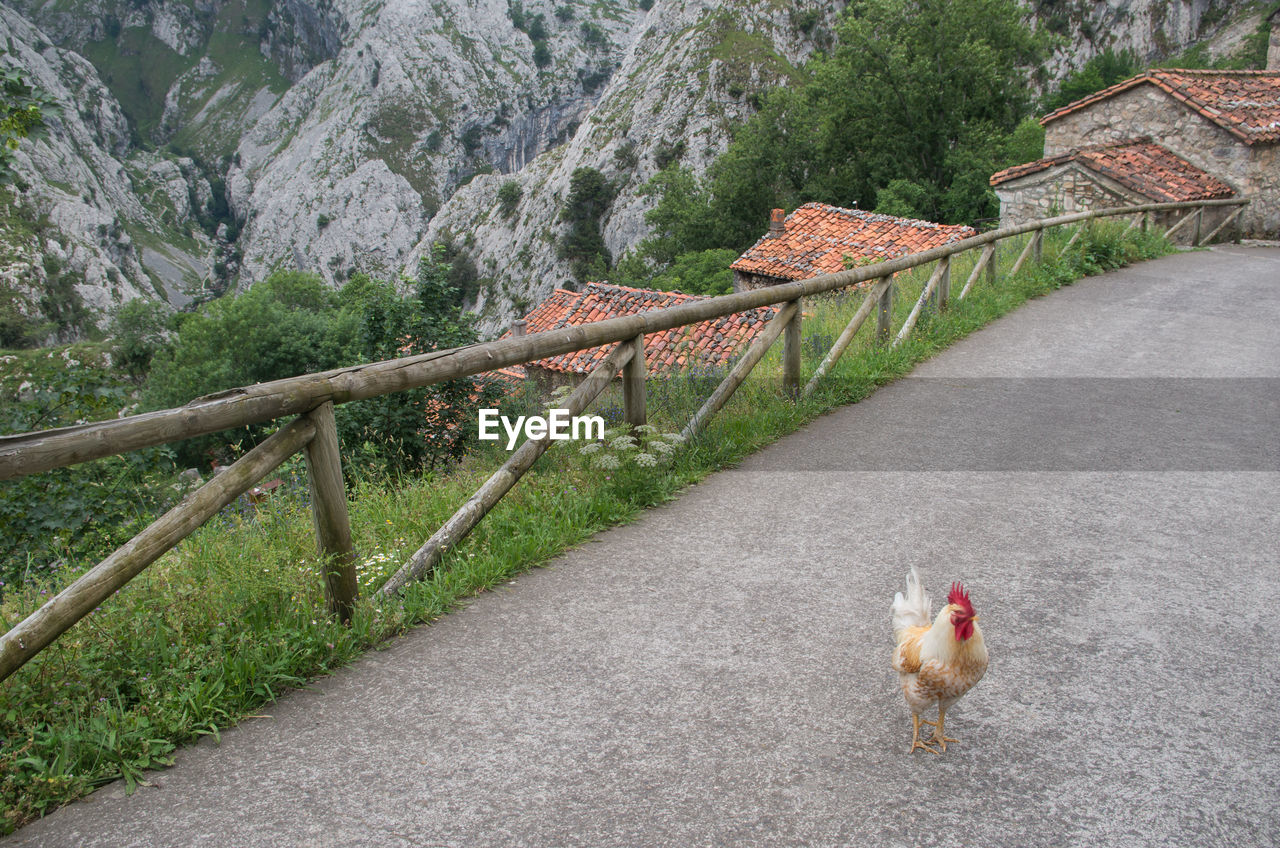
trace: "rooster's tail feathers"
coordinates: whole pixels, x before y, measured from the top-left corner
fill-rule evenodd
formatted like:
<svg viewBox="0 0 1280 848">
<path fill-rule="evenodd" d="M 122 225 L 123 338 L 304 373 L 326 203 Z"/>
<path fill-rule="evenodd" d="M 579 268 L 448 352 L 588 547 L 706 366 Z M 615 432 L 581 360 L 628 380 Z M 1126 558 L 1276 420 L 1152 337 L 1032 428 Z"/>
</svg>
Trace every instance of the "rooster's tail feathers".
<svg viewBox="0 0 1280 848">
<path fill-rule="evenodd" d="M 905 596 L 900 592 L 896 593 L 891 609 L 893 628 L 895 635 L 910 627 L 930 626 L 931 622 L 931 599 L 924 590 L 915 568 L 913 566 L 907 576 L 907 591 Z"/>
</svg>

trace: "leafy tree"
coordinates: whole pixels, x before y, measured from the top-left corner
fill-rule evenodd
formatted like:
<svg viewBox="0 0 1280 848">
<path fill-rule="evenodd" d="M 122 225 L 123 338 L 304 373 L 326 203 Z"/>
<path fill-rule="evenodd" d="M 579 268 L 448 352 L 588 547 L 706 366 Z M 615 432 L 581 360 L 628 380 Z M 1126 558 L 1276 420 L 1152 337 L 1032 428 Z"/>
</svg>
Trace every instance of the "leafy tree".
<svg viewBox="0 0 1280 848">
<path fill-rule="evenodd" d="M 544 69 L 551 65 L 553 57 L 550 48 L 545 40 L 534 41 L 533 60 L 536 67 L 540 69 Z"/>
<path fill-rule="evenodd" d="M 737 258 L 738 252 L 731 249 L 712 249 L 703 251 L 687 253 L 677 256 L 670 267 L 652 279 L 652 288 L 703 295 L 721 295 L 731 293 L 733 289 L 733 273 L 728 266 Z"/>
<path fill-rule="evenodd" d="M 558 256 L 569 261 L 575 281 L 586 282 L 592 275 L 605 276 L 598 273 L 613 263 L 601 233 L 600 223 L 614 198 L 615 188 L 600 171 L 587 167 L 580 167 L 571 174 L 570 192 L 561 217 L 570 224 L 559 243 Z"/>
<path fill-rule="evenodd" d="M 45 578 L 65 562 L 95 561 L 121 545 L 138 532 L 175 497 L 167 484 L 173 467 L 168 447 L 146 449 L 40 474 L 0 481 L 0 535 L 7 543 L 0 551 L 0 597 L 8 586 Z M 40 351 L 9 364 L 0 373 L 0 433 L 26 432 L 116 417 L 133 406 L 133 386 L 108 365 L 83 349 L 70 348 L 60 351 Z"/>
<path fill-rule="evenodd" d="M 507 180 L 500 186 L 497 196 L 500 214 L 505 218 L 510 218 L 515 212 L 522 195 L 522 188 L 517 180 Z"/>
<path fill-rule="evenodd" d="M 791 208 L 810 200 L 867 208 L 892 208 L 936 221 L 961 222 L 995 214 L 996 204 L 986 178 L 1005 164 L 1006 141 L 1030 106 L 1026 69 L 1041 55 L 1041 40 L 1028 28 L 1024 12 L 1011 0 L 857 0 L 847 7 L 837 27 L 838 42 L 831 52 L 810 62 L 800 83 L 769 92 L 756 115 L 737 130 L 727 151 L 712 164 L 704 183 L 678 171 L 661 174 L 649 187 L 663 197 L 647 219 L 655 226 L 655 240 L 645 247 L 654 258 L 667 261 L 684 252 L 724 247 L 742 250 L 760 236 L 771 207 Z"/>
<path fill-rule="evenodd" d="M 347 453 L 365 466 L 394 475 L 460 459 L 475 436 L 476 408 L 494 404 L 500 392 L 496 385 L 476 378 L 465 378 L 339 406 L 338 427 Z M 360 361 L 377 361 L 462 346 L 478 341 L 473 316 L 459 308 L 457 292 L 449 282 L 451 268 L 442 245 L 436 245 L 431 255 L 422 260 L 412 296 L 404 298 L 392 284 L 359 275 L 341 291 L 345 314 L 352 316 Z"/>
<path fill-rule="evenodd" d="M 198 312 L 184 316 L 178 325 L 171 345 L 156 351 L 142 395 L 145 408 L 156 409 L 180 406 L 197 397 L 230 388 L 289 377 L 334 367 L 351 356 L 349 339 L 337 329 L 338 299 L 318 275 L 295 272 L 278 272 L 239 295 L 229 295 L 210 302 Z M 181 444 L 180 455 L 187 464 L 200 463 L 206 450 L 244 439 L 255 440 L 263 430 L 255 427 L 232 436 L 208 436 Z"/>
<path fill-rule="evenodd" d="M 329 336 L 337 304 L 335 296 L 318 275 L 295 272 L 277 272 L 240 295 L 223 297 L 208 304 L 199 312 L 188 316 L 181 324 L 172 346 L 156 353 L 144 394 L 148 407 L 165 408 L 183 404 L 197 396 L 229 388 L 294 376 L 330 367 L 338 355 L 342 342 Z"/>
<path fill-rule="evenodd" d="M 168 343 L 167 325 L 168 313 L 159 303 L 139 298 L 121 305 L 113 315 L 110 333 L 113 343 L 112 353 L 116 364 L 124 369 L 138 383 L 148 374 L 153 356 Z"/>
<path fill-rule="evenodd" d="M 1041 106 L 1042 111 L 1047 113 L 1129 78 L 1140 71 L 1141 67 L 1135 54 L 1129 50 L 1115 51 L 1112 47 L 1089 59 L 1083 67 L 1064 78 L 1056 91 L 1045 99 Z"/>
</svg>

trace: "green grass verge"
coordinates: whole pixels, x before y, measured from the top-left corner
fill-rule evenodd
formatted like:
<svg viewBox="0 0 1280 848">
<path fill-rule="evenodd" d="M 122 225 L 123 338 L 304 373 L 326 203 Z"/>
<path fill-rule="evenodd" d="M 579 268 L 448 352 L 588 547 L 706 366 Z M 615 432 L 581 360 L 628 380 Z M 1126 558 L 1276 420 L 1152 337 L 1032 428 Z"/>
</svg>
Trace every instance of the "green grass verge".
<svg viewBox="0 0 1280 848">
<path fill-rule="evenodd" d="M 176 746 L 232 725 L 289 689 L 347 663 L 406 629 L 441 616 L 473 596 L 673 497 L 685 486 L 744 457 L 834 407 L 858 401 L 938 351 L 1027 301 L 1089 274 L 1171 251 L 1163 240 L 1116 225 L 1097 226 L 1066 255 L 992 284 L 978 282 L 967 298 L 942 313 L 925 313 L 910 340 L 893 350 L 874 344 L 872 320 L 812 397 L 796 404 L 781 395 L 778 351 L 767 357 L 704 434 L 653 469 L 633 463 L 602 471 L 598 454 L 586 455 L 572 445 L 555 447 L 432 575 L 393 599 L 372 600 L 366 595 L 467 499 L 506 455 L 500 447 L 479 452 L 455 469 L 414 480 L 356 482 L 350 500 L 363 596 L 350 628 L 335 624 L 326 613 L 305 493 L 304 471 L 296 459 L 281 469 L 285 491 L 255 511 L 229 509 L 181 544 L 0 686 L 0 831 L 7 832 L 109 781 L 124 778 L 132 789 L 148 769 L 166 765 Z M 664 430 L 678 430 L 718 381 L 718 374 L 691 374 L 680 380 L 650 382 L 650 416 Z M 859 304 L 859 294 L 815 298 L 804 305 L 806 378 Z M 0 626 L 8 630 L 57 590 L 57 584 L 8 588 L 0 608 Z M 899 276 L 894 318 L 900 327 L 930 269 Z M 955 263 L 953 297 L 958 294 L 973 260 L 962 257 Z M 1066 235 L 1056 233 L 1046 240 L 1045 257 L 1056 257 Z M 1011 264 L 1020 246 L 1006 244 L 1001 251 L 1002 268 Z M 57 576 L 63 584 L 90 565 L 82 562 Z M 603 412 L 616 411 L 617 397 L 603 399 Z"/>
</svg>

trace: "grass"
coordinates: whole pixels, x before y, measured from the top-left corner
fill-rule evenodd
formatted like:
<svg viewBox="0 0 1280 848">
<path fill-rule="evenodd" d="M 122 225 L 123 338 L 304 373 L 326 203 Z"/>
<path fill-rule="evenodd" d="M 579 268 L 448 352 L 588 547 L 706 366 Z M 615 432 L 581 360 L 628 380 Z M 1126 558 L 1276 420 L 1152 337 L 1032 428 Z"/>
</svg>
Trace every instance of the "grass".
<svg viewBox="0 0 1280 848">
<path fill-rule="evenodd" d="M 554 447 L 466 540 L 451 550 L 433 575 L 393 598 L 370 598 L 374 589 L 482 483 L 507 453 L 491 444 L 447 472 L 412 479 L 355 481 L 349 498 L 362 595 L 350 628 L 337 624 L 326 614 L 300 459 L 291 460 L 278 473 L 286 483 L 265 506 L 229 508 L 178 546 L 0 686 L 0 832 L 7 832 L 105 783 L 123 778 L 130 789 L 145 778 L 145 770 L 168 764 L 176 746 L 233 725 L 290 689 L 346 663 L 411 627 L 438 618 L 476 594 L 539 565 L 604 528 L 631 520 L 647 507 L 671 499 L 685 486 L 740 459 L 834 407 L 857 401 L 957 340 L 1024 302 L 1099 270 L 1169 252 L 1166 242 L 1139 232 L 1121 235 L 1121 225 L 1102 225 L 1080 241 L 1070 254 L 991 284 L 983 281 L 943 313 L 926 312 L 911 339 L 893 349 L 875 343 L 872 320 L 812 397 L 796 404 L 781 394 L 779 353 L 772 352 L 700 437 L 674 451 L 668 461 L 651 470 L 630 462 L 609 470 L 571 444 Z M 718 381 L 718 373 L 691 373 L 675 381 L 650 381 L 650 416 L 660 429 L 678 431 Z M 805 377 L 858 306 L 860 295 L 828 295 L 805 303 Z M 0 606 L 0 626 L 9 629 L 89 563 L 69 566 L 49 584 L 30 583 L 6 594 Z M 928 268 L 899 276 L 894 326 L 900 326 L 928 274 Z M 959 258 L 954 267 L 953 299 L 958 294 L 973 258 Z M 597 406 L 601 415 L 617 418 L 621 403 L 611 392 Z M 1046 240 L 1045 257 L 1055 257 L 1067 236 L 1055 233 Z M 1020 247 L 1006 244 L 999 257 L 1006 268 Z"/>
</svg>

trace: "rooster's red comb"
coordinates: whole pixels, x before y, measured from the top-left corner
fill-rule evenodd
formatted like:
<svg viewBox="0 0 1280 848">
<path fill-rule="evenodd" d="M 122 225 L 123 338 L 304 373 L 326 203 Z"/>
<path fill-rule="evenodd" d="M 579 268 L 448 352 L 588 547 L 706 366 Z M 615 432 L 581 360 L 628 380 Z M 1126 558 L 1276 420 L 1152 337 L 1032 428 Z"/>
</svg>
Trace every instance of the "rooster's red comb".
<svg viewBox="0 0 1280 848">
<path fill-rule="evenodd" d="M 973 607 L 968 594 L 963 585 L 958 582 L 953 582 L 948 598 L 948 603 L 961 607 L 966 615 L 973 616 Z"/>
</svg>

